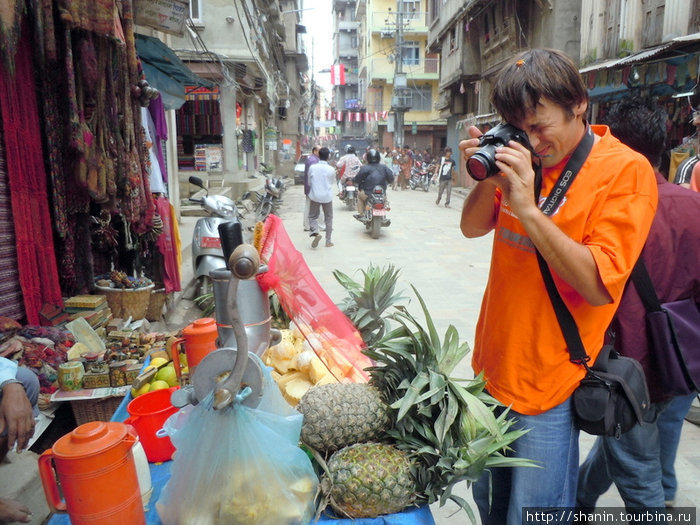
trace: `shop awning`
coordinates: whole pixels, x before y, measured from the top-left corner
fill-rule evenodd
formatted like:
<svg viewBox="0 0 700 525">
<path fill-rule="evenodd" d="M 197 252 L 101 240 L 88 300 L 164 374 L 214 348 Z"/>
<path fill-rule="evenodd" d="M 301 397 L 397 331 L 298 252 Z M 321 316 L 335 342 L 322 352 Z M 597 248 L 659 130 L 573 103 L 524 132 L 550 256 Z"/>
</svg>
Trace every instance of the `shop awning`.
<svg viewBox="0 0 700 525">
<path fill-rule="evenodd" d="M 158 39 L 135 33 L 136 41 L 136 50 L 142 64 L 146 78 L 150 85 L 160 91 L 163 102 L 166 109 L 178 109 L 185 103 L 185 85 L 212 88 L 216 84 L 198 76 L 189 69 L 170 48 Z"/>
<path fill-rule="evenodd" d="M 631 65 L 671 59 L 680 55 L 686 55 L 700 51 L 700 32 L 688 35 L 674 38 L 662 44 L 642 50 L 622 58 L 608 60 L 586 66 L 579 70 L 580 74 L 607 69 L 620 68 Z"/>
</svg>

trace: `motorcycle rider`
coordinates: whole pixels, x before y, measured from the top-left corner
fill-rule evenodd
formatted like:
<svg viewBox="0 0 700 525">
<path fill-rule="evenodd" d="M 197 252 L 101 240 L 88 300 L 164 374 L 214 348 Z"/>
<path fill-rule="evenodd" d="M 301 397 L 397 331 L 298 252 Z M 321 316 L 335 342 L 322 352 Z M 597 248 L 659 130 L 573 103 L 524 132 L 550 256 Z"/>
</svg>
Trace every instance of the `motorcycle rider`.
<svg viewBox="0 0 700 525">
<path fill-rule="evenodd" d="M 378 185 L 382 186 L 386 192 L 388 184 L 394 180 L 394 173 L 385 165 L 380 163 L 381 158 L 378 150 L 374 149 L 370 149 L 367 154 L 368 164 L 360 168 L 359 172 L 355 177 L 355 184 L 358 189 L 358 199 L 357 203 L 358 209 L 358 213 L 354 218 L 360 218 L 364 212 L 367 197 L 374 187 Z"/>
<path fill-rule="evenodd" d="M 345 194 L 345 185 L 353 180 L 362 166 L 362 162 L 356 155 L 355 148 L 351 145 L 347 145 L 345 148 L 345 154 L 340 158 L 336 164 L 336 168 L 337 172 L 340 176 L 340 183 L 341 189 L 340 198 L 344 200 Z"/>
</svg>

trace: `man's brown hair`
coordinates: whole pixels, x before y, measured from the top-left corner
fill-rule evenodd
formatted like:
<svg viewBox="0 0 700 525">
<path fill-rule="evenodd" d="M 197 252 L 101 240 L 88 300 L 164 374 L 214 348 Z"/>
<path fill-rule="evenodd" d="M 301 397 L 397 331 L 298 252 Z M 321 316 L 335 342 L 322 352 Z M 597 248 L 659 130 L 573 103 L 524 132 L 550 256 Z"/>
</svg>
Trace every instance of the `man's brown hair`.
<svg viewBox="0 0 700 525">
<path fill-rule="evenodd" d="M 497 75 L 491 93 L 491 102 L 501 116 L 508 122 L 517 126 L 531 113 L 535 110 L 542 96 L 563 108 L 572 119 L 574 115 L 573 108 L 580 103 L 588 101 L 588 93 L 576 66 L 570 58 L 560 51 L 552 49 L 532 49 L 519 54 L 509 61 Z"/>
</svg>

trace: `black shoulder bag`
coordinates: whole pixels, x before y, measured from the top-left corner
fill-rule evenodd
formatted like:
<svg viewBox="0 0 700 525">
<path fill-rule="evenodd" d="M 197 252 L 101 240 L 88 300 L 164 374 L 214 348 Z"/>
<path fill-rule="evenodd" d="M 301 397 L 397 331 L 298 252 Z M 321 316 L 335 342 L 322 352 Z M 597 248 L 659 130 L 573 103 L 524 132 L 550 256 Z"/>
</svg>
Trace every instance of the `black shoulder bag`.
<svg viewBox="0 0 700 525">
<path fill-rule="evenodd" d="M 650 404 L 648 389 L 642 367 L 635 359 L 619 355 L 611 345 L 605 345 L 593 366 L 589 367 L 590 358 L 585 351 L 575 320 L 566 306 L 557 289 L 548 266 L 541 254 L 536 250 L 538 263 L 570 355 L 570 361 L 586 368 L 586 375 L 574 392 L 572 401 L 575 420 L 579 429 L 593 435 L 619 436 L 644 420 L 644 414 Z M 563 170 L 553 189 L 541 208 L 544 214 L 551 216 L 561 203 L 561 199 L 582 166 L 593 145 L 593 134 L 589 127 L 586 133 Z M 542 178 L 538 177 L 538 197 Z"/>
</svg>

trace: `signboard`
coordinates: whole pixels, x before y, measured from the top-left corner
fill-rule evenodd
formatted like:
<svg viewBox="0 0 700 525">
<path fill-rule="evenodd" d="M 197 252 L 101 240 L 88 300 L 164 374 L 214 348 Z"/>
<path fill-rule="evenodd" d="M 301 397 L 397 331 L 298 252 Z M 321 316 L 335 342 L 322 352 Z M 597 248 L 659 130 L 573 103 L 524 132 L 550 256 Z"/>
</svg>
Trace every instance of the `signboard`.
<svg viewBox="0 0 700 525">
<path fill-rule="evenodd" d="M 412 125 L 411 133 L 414 135 L 418 134 L 417 133 L 417 123 L 415 122 L 413 122 Z"/>
<path fill-rule="evenodd" d="M 134 0 L 134 22 L 139 25 L 150 27 L 161 31 L 182 37 L 185 29 L 185 21 L 189 14 L 189 0 Z"/>
<path fill-rule="evenodd" d="M 195 171 L 221 171 L 223 168 L 222 162 L 223 158 L 223 146 L 219 144 L 203 144 L 199 145 L 195 145 Z"/>
</svg>

